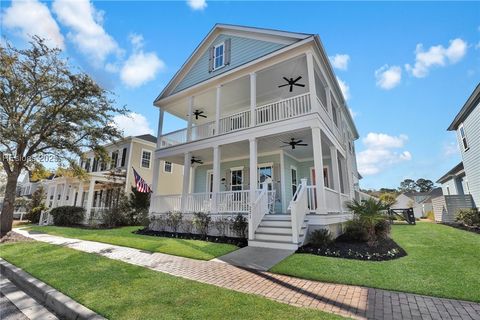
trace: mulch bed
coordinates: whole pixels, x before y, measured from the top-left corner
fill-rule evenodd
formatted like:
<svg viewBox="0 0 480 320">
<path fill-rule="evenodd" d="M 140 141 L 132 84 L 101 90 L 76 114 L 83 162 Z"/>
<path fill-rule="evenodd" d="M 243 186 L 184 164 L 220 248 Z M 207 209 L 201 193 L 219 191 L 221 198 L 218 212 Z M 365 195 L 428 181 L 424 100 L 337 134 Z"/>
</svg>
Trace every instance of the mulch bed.
<svg viewBox="0 0 480 320">
<path fill-rule="evenodd" d="M 309 244 L 303 246 L 298 249 L 296 253 L 308 253 L 323 256 L 360 260 L 377 261 L 383 261 L 396 259 L 407 255 L 406 251 L 397 244 L 396 242 L 391 239 L 380 240 L 377 245 L 371 247 L 365 242 L 360 242 L 342 241 L 341 236 L 331 244 L 321 248 L 313 246 Z"/>
<path fill-rule="evenodd" d="M 455 228 L 467 231 L 474 233 L 480 234 L 480 226 L 469 226 L 457 223 L 442 223 L 445 225 Z"/>
<path fill-rule="evenodd" d="M 131 232 L 133 233 L 143 235 L 171 238 L 191 240 L 199 240 L 217 243 L 222 243 L 235 245 L 241 248 L 248 246 L 248 240 L 245 238 L 230 237 L 216 236 L 205 236 L 197 234 L 185 233 L 177 233 L 162 231 L 156 231 L 146 228 Z"/>
<path fill-rule="evenodd" d="M 13 231 L 9 231 L 4 237 L 0 238 L 0 243 L 12 243 L 17 242 L 34 241 L 33 239 L 26 237 Z"/>
</svg>

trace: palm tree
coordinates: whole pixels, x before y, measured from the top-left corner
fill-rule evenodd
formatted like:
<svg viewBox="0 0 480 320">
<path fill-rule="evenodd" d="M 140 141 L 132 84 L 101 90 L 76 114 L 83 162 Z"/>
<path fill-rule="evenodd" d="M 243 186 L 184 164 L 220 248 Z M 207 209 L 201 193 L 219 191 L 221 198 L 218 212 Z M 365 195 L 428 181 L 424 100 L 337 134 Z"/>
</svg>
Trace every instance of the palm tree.
<svg viewBox="0 0 480 320">
<path fill-rule="evenodd" d="M 366 231 L 368 235 L 368 243 L 371 247 L 376 243 L 377 239 L 376 228 L 377 225 L 386 221 L 386 217 L 382 212 L 388 209 L 388 205 L 379 200 L 375 200 L 374 198 L 370 198 L 367 200 L 359 202 L 356 200 L 351 201 L 346 204 L 349 209 L 354 213 L 353 223 L 359 223 Z"/>
</svg>

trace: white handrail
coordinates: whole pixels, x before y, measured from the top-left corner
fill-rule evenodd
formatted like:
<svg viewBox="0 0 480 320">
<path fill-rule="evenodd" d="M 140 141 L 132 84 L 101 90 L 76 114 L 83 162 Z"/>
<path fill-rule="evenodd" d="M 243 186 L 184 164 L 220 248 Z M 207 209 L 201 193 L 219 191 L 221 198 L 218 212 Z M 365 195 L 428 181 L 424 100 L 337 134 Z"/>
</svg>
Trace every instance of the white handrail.
<svg viewBox="0 0 480 320">
<path fill-rule="evenodd" d="M 265 105 L 257 107 L 255 113 L 256 111 L 256 124 L 258 125 L 277 121 L 290 118 L 309 113 L 311 112 L 310 96 L 309 92 L 289 98 L 285 99 Z"/>
<path fill-rule="evenodd" d="M 246 110 L 239 112 L 226 116 L 222 117 L 219 121 L 219 133 L 221 134 L 247 128 L 250 126 L 250 110 Z"/>
<path fill-rule="evenodd" d="M 291 211 L 292 231 L 292 239 L 293 243 L 300 243 L 300 234 L 303 223 L 308 210 L 307 191 L 307 179 L 301 179 L 301 183 L 296 193 L 290 204 Z"/>
<path fill-rule="evenodd" d="M 192 126 L 191 140 L 193 141 L 211 137 L 214 135 L 215 125 L 215 121 L 211 121 L 200 125 Z"/>
<path fill-rule="evenodd" d="M 266 183 L 264 183 L 262 190 L 253 203 L 249 215 L 249 224 L 248 228 L 249 234 L 249 239 L 253 240 L 255 232 L 262 220 L 265 215 L 269 212 L 268 190 Z"/>
</svg>

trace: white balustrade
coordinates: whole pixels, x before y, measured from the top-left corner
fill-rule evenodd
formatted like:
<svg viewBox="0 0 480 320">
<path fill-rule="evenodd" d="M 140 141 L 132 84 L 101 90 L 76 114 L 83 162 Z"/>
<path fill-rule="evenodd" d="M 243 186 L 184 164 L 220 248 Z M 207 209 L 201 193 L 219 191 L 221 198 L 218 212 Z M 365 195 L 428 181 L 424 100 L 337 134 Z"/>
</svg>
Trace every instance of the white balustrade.
<svg viewBox="0 0 480 320">
<path fill-rule="evenodd" d="M 192 127 L 192 131 L 191 140 L 193 141 L 202 139 L 214 136 L 215 122 L 213 121 L 207 123 L 195 126 Z"/>
<path fill-rule="evenodd" d="M 326 208 L 328 213 L 333 212 L 340 212 L 339 203 L 339 192 L 335 190 L 329 188 L 325 188 L 325 194 Z"/>
<path fill-rule="evenodd" d="M 246 110 L 234 114 L 223 117 L 220 119 L 219 128 L 219 133 L 221 134 L 247 128 L 250 126 L 250 110 Z"/>
<path fill-rule="evenodd" d="M 180 144 L 188 142 L 187 141 L 187 129 L 185 128 L 186 129 L 182 129 L 175 131 L 171 132 L 161 136 L 162 146 L 160 147 L 164 147 L 171 146 Z"/>
<path fill-rule="evenodd" d="M 341 193 L 343 194 L 340 195 L 341 201 L 341 210 L 345 212 L 345 211 L 349 211 L 349 208 L 348 210 L 347 205 L 350 200 L 350 199 L 349 195 Z"/>
<path fill-rule="evenodd" d="M 312 185 L 311 186 L 307 186 L 307 195 L 308 209 L 310 213 L 315 213 L 317 208 L 316 187 L 317 186 Z"/>
<path fill-rule="evenodd" d="M 260 191 L 260 192 L 253 204 L 251 209 L 249 213 L 249 224 L 248 228 L 249 234 L 249 239 L 254 239 L 254 234 L 266 213 L 270 212 L 269 211 L 269 194 L 266 187 Z"/>
<path fill-rule="evenodd" d="M 186 195 L 185 199 L 186 199 L 185 211 L 190 213 L 199 212 L 210 212 L 212 207 L 212 194 L 210 193 L 192 193 L 194 194 L 190 194 Z"/>
<path fill-rule="evenodd" d="M 261 106 L 256 108 L 256 125 L 262 124 L 269 123 L 286 119 L 309 113 L 311 112 L 310 96 L 309 92 L 301 95 L 296 96 L 276 102 Z"/>
<path fill-rule="evenodd" d="M 296 192 L 289 206 L 291 210 L 292 232 L 292 239 L 293 243 L 299 243 L 301 229 L 303 225 L 305 217 L 307 213 L 308 209 L 308 202 L 307 195 L 308 195 L 307 188 L 307 179 L 301 179 L 301 183 L 298 187 Z"/>
<path fill-rule="evenodd" d="M 215 198 L 216 200 L 216 207 L 219 213 L 250 213 L 250 190 L 241 190 L 239 191 L 231 191 L 221 192 L 217 193 Z"/>
</svg>

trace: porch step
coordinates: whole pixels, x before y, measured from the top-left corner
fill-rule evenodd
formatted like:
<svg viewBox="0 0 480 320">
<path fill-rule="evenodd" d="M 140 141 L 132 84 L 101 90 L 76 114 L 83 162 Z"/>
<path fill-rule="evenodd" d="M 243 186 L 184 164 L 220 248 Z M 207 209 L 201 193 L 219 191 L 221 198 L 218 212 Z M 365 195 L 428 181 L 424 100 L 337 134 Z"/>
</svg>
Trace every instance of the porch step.
<svg viewBox="0 0 480 320">
<path fill-rule="evenodd" d="M 291 236 L 292 230 L 291 225 L 287 226 L 263 226 L 261 223 L 260 226 L 256 229 L 257 233 L 266 233 L 266 234 L 270 233 L 285 234 L 290 234 Z M 306 226 L 303 226 L 302 228 L 302 232 L 303 234 L 306 230 Z"/>
<path fill-rule="evenodd" d="M 283 214 L 268 214 L 263 217 L 262 221 L 291 221 L 291 215 Z"/>
<path fill-rule="evenodd" d="M 299 243 L 296 244 L 291 242 L 285 241 L 279 241 L 259 240 L 249 240 L 248 243 L 249 246 L 255 247 L 270 248 L 277 249 L 296 250 L 298 249 Z"/>
<path fill-rule="evenodd" d="M 279 220 L 269 219 L 265 220 L 265 219 L 260 222 L 259 227 L 286 227 L 291 228 L 291 220 Z M 308 220 L 305 220 L 304 222 L 304 226 L 308 224 Z"/>
<path fill-rule="evenodd" d="M 256 232 L 255 235 L 255 239 L 258 240 L 276 241 L 285 242 L 292 242 L 292 236 L 291 231 L 288 233 L 276 233 L 278 232 L 272 233 L 268 233 Z M 303 233 L 298 236 L 302 239 L 304 235 Z"/>
</svg>

